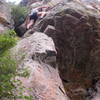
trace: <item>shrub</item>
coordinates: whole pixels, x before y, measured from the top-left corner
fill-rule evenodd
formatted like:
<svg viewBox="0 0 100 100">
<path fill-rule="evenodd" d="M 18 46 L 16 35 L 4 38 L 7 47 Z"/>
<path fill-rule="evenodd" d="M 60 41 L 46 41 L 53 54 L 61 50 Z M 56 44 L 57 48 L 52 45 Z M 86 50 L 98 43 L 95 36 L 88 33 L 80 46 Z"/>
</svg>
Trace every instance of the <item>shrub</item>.
<svg viewBox="0 0 100 100">
<path fill-rule="evenodd" d="M 14 38 L 15 34 L 16 33 L 12 30 L 10 30 L 5 33 L 0 35 L 0 100 L 1 100 L 5 97 L 8 97 L 13 95 L 12 90 L 16 87 L 12 84 L 14 83 L 10 80 L 16 76 L 15 73 L 16 75 L 16 64 L 14 60 L 10 57 L 9 49 L 15 45 L 16 43 L 16 39 Z"/>
<path fill-rule="evenodd" d="M 9 49 L 16 44 L 16 42 L 15 38 L 14 38 L 16 34 L 15 31 L 11 30 L 9 30 L 4 33 L 0 35 L 0 55 L 1 57 L 3 53 L 4 54 L 7 50 L 8 52 L 8 48 Z"/>
</svg>

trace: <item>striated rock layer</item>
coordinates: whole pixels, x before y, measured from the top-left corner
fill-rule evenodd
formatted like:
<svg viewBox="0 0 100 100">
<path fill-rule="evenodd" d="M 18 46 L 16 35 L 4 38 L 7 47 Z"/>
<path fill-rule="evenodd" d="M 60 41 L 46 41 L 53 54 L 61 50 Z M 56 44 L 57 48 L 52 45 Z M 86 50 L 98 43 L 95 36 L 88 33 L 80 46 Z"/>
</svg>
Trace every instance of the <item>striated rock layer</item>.
<svg viewBox="0 0 100 100">
<path fill-rule="evenodd" d="M 52 37 L 55 43 L 57 52 L 57 61 L 61 78 L 63 82 L 66 92 L 71 99 L 72 100 L 91 100 L 94 96 L 94 92 L 98 94 L 98 90 L 96 87 L 96 83 L 100 78 L 100 51 L 100 14 L 99 10 L 95 9 L 92 5 L 89 5 L 89 6 L 83 3 L 79 2 L 69 2 L 71 3 L 57 5 L 57 6 L 52 9 L 50 14 L 47 16 L 40 22 L 35 26 L 37 31 L 39 30 L 39 31 L 43 32 L 49 36 Z M 93 99 L 94 100 L 98 100 L 97 99 Z"/>
</svg>

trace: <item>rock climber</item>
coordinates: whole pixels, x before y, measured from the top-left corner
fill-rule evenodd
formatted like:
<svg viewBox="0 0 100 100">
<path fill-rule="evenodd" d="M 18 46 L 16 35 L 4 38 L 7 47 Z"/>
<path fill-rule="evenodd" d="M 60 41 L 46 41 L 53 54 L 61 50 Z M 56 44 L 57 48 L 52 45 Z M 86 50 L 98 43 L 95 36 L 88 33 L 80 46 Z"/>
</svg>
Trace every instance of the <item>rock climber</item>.
<svg viewBox="0 0 100 100">
<path fill-rule="evenodd" d="M 39 8 L 32 9 L 31 12 L 28 17 L 27 22 L 27 26 L 26 24 L 27 29 L 29 29 L 33 26 L 31 25 L 34 25 L 38 18 L 42 19 L 47 13 L 47 11 L 42 9 L 45 8 L 49 8 L 47 7 L 37 7 Z"/>
</svg>

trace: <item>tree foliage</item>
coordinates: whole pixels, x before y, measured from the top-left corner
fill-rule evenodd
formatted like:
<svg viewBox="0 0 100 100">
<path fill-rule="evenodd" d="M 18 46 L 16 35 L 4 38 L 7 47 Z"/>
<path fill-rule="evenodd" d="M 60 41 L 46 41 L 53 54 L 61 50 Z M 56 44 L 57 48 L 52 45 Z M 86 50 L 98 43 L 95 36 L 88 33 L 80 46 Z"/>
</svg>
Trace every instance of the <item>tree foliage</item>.
<svg viewBox="0 0 100 100">
<path fill-rule="evenodd" d="M 19 5 L 13 5 L 12 8 L 12 16 L 14 20 L 15 24 L 15 27 L 17 27 L 23 23 L 26 17 L 28 12 L 28 8 L 27 7 L 23 7 Z"/>
</svg>

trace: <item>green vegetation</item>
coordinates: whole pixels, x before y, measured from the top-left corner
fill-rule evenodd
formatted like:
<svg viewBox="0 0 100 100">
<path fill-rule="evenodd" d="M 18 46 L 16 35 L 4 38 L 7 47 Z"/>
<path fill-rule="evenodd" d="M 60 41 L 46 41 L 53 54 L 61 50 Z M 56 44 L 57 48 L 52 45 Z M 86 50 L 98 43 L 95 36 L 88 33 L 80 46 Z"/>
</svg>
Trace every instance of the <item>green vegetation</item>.
<svg viewBox="0 0 100 100">
<path fill-rule="evenodd" d="M 15 99 L 20 98 L 22 100 L 32 100 L 32 97 L 30 96 L 26 96 L 23 94 L 25 90 L 25 87 L 22 86 L 22 82 L 20 80 L 16 79 L 16 76 L 25 77 L 29 76 L 29 72 L 27 68 L 23 69 L 21 69 L 21 73 L 19 72 L 17 72 L 17 62 L 11 57 L 9 49 L 11 49 L 16 43 L 16 36 L 15 38 L 16 34 L 15 31 L 11 30 L 9 30 L 4 33 L 0 35 L 0 100 L 5 100 L 7 98 L 9 100 L 17 100 Z"/>
<path fill-rule="evenodd" d="M 10 57 L 9 49 L 15 45 L 16 43 L 16 39 L 14 38 L 15 34 L 16 33 L 12 30 L 10 30 L 6 32 L 5 33 L 0 35 L 0 100 L 2 100 L 4 97 L 8 97 L 13 95 L 12 90 L 16 87 L 12 84 L 14 83 L 11 81 L 16 75 L 15 76 L 16 72 L 16 64 L 14 60 Z"/>
<path fill-rule="evenodd" d="M 29 77 L 30 75 L 30 73 L 28 72 L 30 72 L 28 68 L 22 68 L 20 72 L 18 74 L 19 76 L 24 77 Z"/>
<path fill-rule="evenodd" d="M 12 8 L 12 15 L 15 23 L 15 27 L 17 27 L 23 23 L 28 13 L 28 8 L 27 7 L 23 7 L 19 5 L 13 5 Z"/>
<path fill-rule="evenodd" d="M 16 44 L 16 42 L 15 38 L 14 38 L 16 34 L 15 31 L 11 30 L 8 30 L 8 31 L 0 35 L 0 56 L 1 56 L 12 47 Z"/>
</svg>

